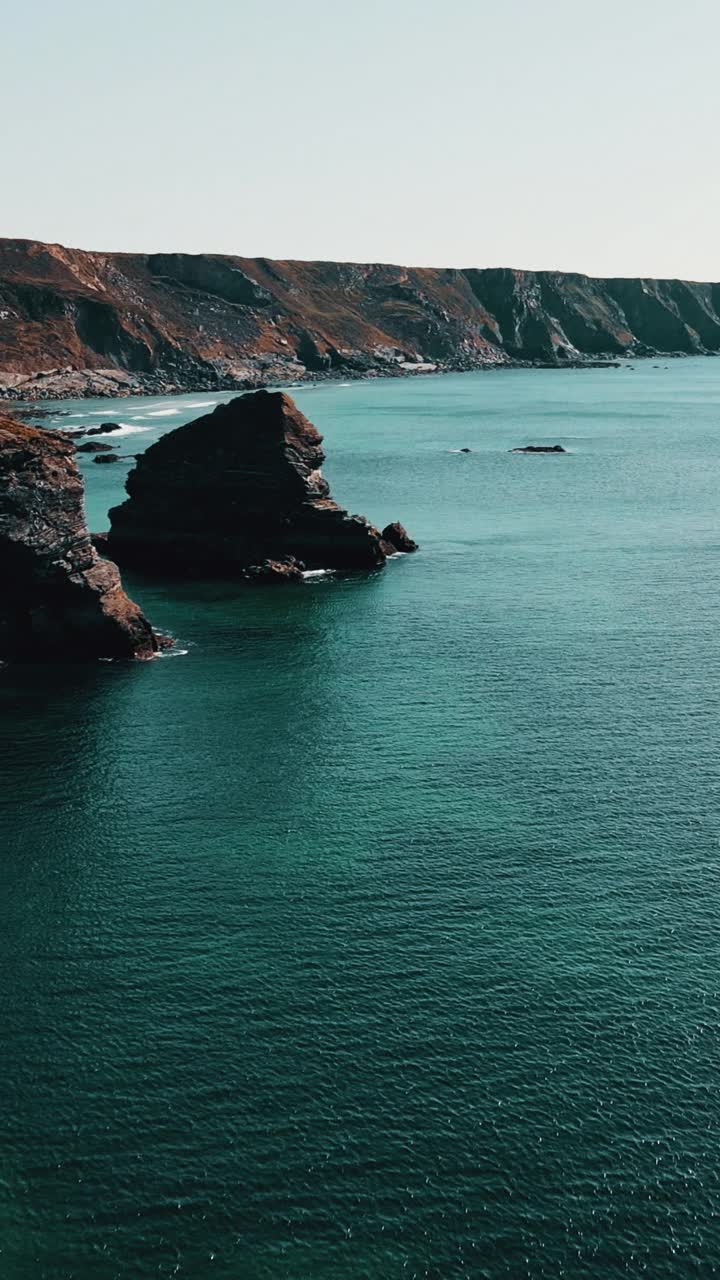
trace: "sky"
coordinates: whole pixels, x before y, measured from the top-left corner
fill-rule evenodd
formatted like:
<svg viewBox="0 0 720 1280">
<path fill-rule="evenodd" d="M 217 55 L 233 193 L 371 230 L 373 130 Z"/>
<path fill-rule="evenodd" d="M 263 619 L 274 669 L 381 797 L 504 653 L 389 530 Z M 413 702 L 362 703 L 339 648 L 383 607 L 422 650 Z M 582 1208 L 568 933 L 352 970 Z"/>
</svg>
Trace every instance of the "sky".
<svg viewBox="0 0 720 1280">
<path fill-rule="evenodd" d="M 720 169 L 718 165 L 720 6 L 717 0 L 493 0 L 115 0 L 0 0 L 4 61 L 0 87 L 0 234 L 99 250 L 215 252 L 267 257 L 395 262 L 420 266 L 506 266 L 583 271 L 594 275 L 641 275 L 720 280 Z"/>
</svg>

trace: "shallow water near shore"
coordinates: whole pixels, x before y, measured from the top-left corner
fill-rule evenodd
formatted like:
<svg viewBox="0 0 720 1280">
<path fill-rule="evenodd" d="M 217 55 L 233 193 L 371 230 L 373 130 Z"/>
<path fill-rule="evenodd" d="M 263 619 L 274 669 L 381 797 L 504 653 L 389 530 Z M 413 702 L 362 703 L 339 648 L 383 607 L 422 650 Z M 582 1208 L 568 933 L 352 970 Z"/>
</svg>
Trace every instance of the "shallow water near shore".
<svg viewBox="0 0 720 1280">
<path fill-rule="evenodd" d="M 4 1104 L 0 1135 L 0 1275 L 7 1280 L 107 1280 L 178 1276 L 201 1280 L 390 1280 L 394 1277 L 704 1277 L 720 1269 L 720 1107 L 716 1085 L 720 1037 L 720 523 L 720 361 L 690 359 L 603 370 L 512 370 L 293 390 L 297 402 L 324 434 L 333 496 L 381 524 L 399 517 L 422 548 L 365 577 L 322 576 L 280 589 L 124 579 L 155 624 L 177 637 L 177 657 L 146 663 L 1 670 L 0 1007 Z M 127 424 L 116 451 L 136 452 L 219 397 L 196 395 L 50 406 Z M 81 454 L 91 528 L 104 529 L 131 462 L 99 467 Z M 526 443 L 562 443 L 565 456 L 509 454 Z M 63 415 L 52 425 L 75 429 L 87 419 Z"/>
</svg>

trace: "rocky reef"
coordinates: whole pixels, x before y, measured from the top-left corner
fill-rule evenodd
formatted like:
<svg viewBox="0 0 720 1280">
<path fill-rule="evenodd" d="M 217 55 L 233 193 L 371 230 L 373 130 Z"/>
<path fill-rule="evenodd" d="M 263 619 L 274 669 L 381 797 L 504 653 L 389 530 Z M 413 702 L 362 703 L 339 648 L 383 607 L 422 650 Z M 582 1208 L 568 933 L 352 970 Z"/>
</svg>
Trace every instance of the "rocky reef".
<svg viewBox="0 0 720 1280">
<path fill-rule="evenodd" d="M 126 482 L 129 499 L 111 511 L 107 551 L 118 563 L 165 575 L 225 576 L 272 582 L 299 579 L 305 569 L 368 570 L 382 566 L 388 555 L 412 542 L 400 525 L 391 525 L 382 533 L 361 516 L 351 515 L 332 499 L 321 469 L 324 459 L 321 435 L 285 393 L 260 391 L 240 396 L 162 437 L 139 457 Z M 398 538 L 407 544 L 398 548 Z"/>
<path fill-rule="evenodd" d="M 562 365 L 663 353 L 696 354 L 720 352 L 720 284 L 672 280 L 602 279 L 568 273 L 501 269 L 412 268 L 392 265 L 283 261 L 217 255 L 96 253 L 33 241 L 0 239 L 0 395 L 21 400 L 195 390 L 240 390 L 291 379 L 413 374 L 515 363 Z"/>
<path fill-rule="evenodd" d="M 566 452 L 565 448 L 557 443 L 553 445 L 528 445 L 515 447 L 509 451 L 513 453 L 532 454 L 562 454 Z"/>
<path fill-rule="evenodd" d="M 58 434 L 27 426 L 9 418 L 0 416 L 0 660 L 43 661 L 107 658 L 151 657 L 163 643 L 137 606 L 124 594 L 117 565 L 99 556 L 91 544 L 83 512 L 83 486 L 74 458 L 74 446 Z"/>
</svg>

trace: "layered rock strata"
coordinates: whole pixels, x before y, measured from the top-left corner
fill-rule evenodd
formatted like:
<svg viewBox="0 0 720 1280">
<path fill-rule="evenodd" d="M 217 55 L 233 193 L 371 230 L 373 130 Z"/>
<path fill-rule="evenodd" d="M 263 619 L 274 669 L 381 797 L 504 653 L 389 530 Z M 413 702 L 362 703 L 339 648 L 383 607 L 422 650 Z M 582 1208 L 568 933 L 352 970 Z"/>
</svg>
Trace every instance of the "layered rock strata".
<svg viewBox="0 0 720 1280">
<path fill-rule="evenodd" d="M 107 658 L 151 657 L 163 644 L 139 608 L 124 592 L 116 564 L 100 557 L 91 543 L 83 512 L 83 488 L 71 443 L 58 435 L 0 416 L 0 660 L 44 661 Z"/>
<path fill-rule="evenodd" d="M 416 268 L 385 264 L 281 261 L 208 254 L 132 254 L 88 252 L 35 241 L 0 239 L 0 394 L 20 400 L 158 393 L 191 389 L 233 390 L 301 378 L 404 375 L 514 363 L 573 364 L 657 353 L 690 354 L 720 351 L 720 284 L 671 280 L 595 278 L 579 274 L 505 269 Z"/>
</svg>

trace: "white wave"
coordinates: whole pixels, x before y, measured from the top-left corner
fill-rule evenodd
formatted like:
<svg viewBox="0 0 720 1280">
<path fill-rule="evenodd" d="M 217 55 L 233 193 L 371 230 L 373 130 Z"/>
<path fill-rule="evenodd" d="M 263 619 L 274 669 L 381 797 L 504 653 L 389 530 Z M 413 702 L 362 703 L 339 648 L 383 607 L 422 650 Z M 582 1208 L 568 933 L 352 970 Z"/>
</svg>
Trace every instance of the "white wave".
<svg viewBox="0 0 720 1280">
<path fill-rule="evenodd" d="M 121 436 L 146 432 L 152 429 L 150 426 L 138 426 L 127 423 L 120 423 L 118 427 L 112 433 L 108 433 L 108 438 L 110 442 L 115 439 Z"/>
<path fill-rule="evenodd" d="M 332 569 L 324 569 L 309 570 L 303 571 L 302 575 L 304 579 L 310 579 L 320 577 L 333 575 L 336 571 Z"/>
<path fill-rule="evenodd" d="M 89 411 L 89 416 L 98 416 L 106 418 L 113 417 L 119 417 L 121 411 L 106 409 L 99 411 Z"/>
<path fill-rule="evenodd" d="M 172 408 L 165 408 L 152 411 L 142 416 L 147 417 L 172 416 L 177 415 L 180 411 L 180 409 Z"/>
<path fill-rule="evenodd" d="M 218 403 L 214 399 L 209 401 L 197 402 L 188 402 L 181 407 L 184 409 L 194 409 L 208 407 L 212 407 Z"/>
</svg>

